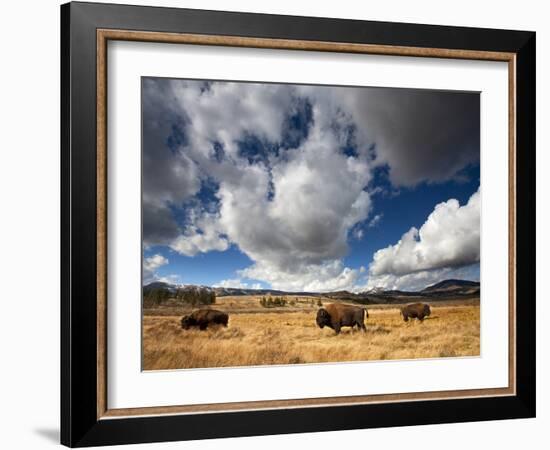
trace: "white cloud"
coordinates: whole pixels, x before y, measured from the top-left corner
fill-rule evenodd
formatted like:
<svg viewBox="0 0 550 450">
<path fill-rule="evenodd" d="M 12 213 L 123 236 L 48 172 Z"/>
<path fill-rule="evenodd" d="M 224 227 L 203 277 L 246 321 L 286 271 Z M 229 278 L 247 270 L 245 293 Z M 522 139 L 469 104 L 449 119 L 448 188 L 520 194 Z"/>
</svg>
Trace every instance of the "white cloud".
<svg viewBox="0 0 550 450">
<path fill-rule="evenodd" d="M 143 259 L 143 280 L 144 284 L 148 283 L 154 280 L 158 279 L 156 272 L 159 268 L 169 263 L 169 260 L 161 254 L 157 254 Z"/>
<path fill-rule="evenodd" d="M 188 256 L 193 256 L 200 252 L 205 253 L 212 250 L 225 251 L 229 246 L 229 242 L 222 234 L 222 230 L 219 224 L 219 217 L 215 214 L 202 212 L 198 214 L 192 209 L 191 224 L 186 227 L 185 234 L 180 235 L 170 243 L 170 248 L 181 254 Z"/>
<path fill-rule="evenodd" d="M 194 82 L 174 81 L 172 85 L 172 93 L 178 104 L 185 112 L 192 125 L 186 130 L 193 150 L 208 155 L 212 153 L 211 143 L 215 141 L 222 143 L 225 149 L 231 156 L 236 157 L 238 152 L 237 143 L 246 134 L 252 134 L 272 142 L 280 141 L 286 115 L 292 106 L 294 92 L 284 85 L 224 82 L 225 83 L 210 83 L 207 88 L 199 83 Z"/>
<path fill-rule="evenodd" d="M 166 245 L 175 239 L 174 246 L 185 254 L 194 254 L 199 251 L 208 251 L 214 237 L 197 238 L 194 229 L 179 231 L 171 211 L 171 207 L 180 207 L 199 193 L 202 183 L 209 177 L 219 180 L 230 180 L 237 184 L 248 162 L 238 154 L 239 142 L 251 135 L 274 143 L 281 141 L 284 121 L 296 108 L 294 91 L 283 85 L 274 85 L 243 83 L 206 83 L 182 80 L 162 80 L 147 78 L 143 84 L 143 125 L 144 129 L 143 176 L 144 242 L 146 246 L 158 244 Z M 213 248 L 221 250 L 224 244 L 219 239 Z M 193 236 L 193 241 L 188 244 L 182 243 L 186 236 Z M 216 155 L 215 143 L 221 149 L 222 155 Z"/>
<path fill-rule="evenodd" d="M 354 238 L 361 241 L 364 235 L 364 230 L 361 228 L 355 228 L 352 233 Z"/>
<path fill-rule="evenodd" d="M 378 225 L 383 216 L 383 214 L 377 214 L 369 221 L 368 226 L 369 227 L 374 227 Z"/>
<path fill-rule="evenodd" d="M 213 285 L 215 287 L 231 288 L 248 289 L 262 289 L 262 285 L 259 283 L 252 283 L 244 282 L 240 279 L 225 279 Z"/>
<path fill-rule="evenodd" d="M 341 290 L 352 290 L 362 272 L 361 269 L 352 269 L 344 266 L 341 261 L 336 260 L 320 264 L 302 265 L 293 269 L 285 270 L 284 268 L 264 262 L 259 262 L 250 267 L 240 271 L 241 275 L 248 278 L 264 280 L 269 283 L 275 289 L 290 291 L 327 292 Z"/>
<path fill-rule="evenodd" d="M 369 195 L 363 189 L 370 177 L 366 163 L 343 155 L 335 150 L 335 138 L 328 132 L 313 130 L 307 141 L 300 147 L 273 164 L 271 172 L 264 166 L 254 165 L 241 168 L 241 175 L 238 181 L 221 180 L 218 195 L 220 199 L 220 221 L 222 228 L 232 241 L 253 260 L 267 263 L 272 267 L 286 268 L 306 264 L 319 264 L 328 259 L 339 259 L 347 253 L 347 231 L 368 216 L 371 207 Z M 267 199 L 271 188 L 274 193 L 273 199 Z"/>
<path fill-rule="evenodd" d="M 347 236 L 354 225 L 366 219 L 371 209 L 370 196 L 364 189 L 370 179 L 370 172 L 366 159 L 349 157 L 338 151 L 338 135 L 328 125 L 317 119 L 307 139 L 299 148 L 290 150 L 272 161 L 271 168 L 261 165 L 249 165 L 240 168 L 241 176 L 237 179 L 220 180 L 218 195 L 220 202 L 220 220 L 221 228 L 232 242 L 256 263 L 242 273 L 247 277 L 266 281 L 276 289 L 301 290 L 324 290 L 347 289 L 352 286 L 357 272 L 341 267 L 340 259 L 348 252 Z M 269 200 L 270 189 L 274 196 Z"/>
<path fill-rule="evenodd" d="M 403 275 L 427 270 L 460 267 L 478 262 L 480 257 L 480 193 L 479 189 L 470 198 L 466 205 L 460 206 L 456 199 L 451 199 L 437 205 L 426 221 L 419 230 L 413 227 L 403 235 L 400 241 L 376 252 L 369 267 L 372 276 L 389 275 Z"/>
<path fill-rule="evenodd" d="M 181 284 L 181 276 L 177 274 L 168 274 L 170 275 L 162 276 L 157 276 L 155 277 L 155 281 L 166 282 L 164 283 L 173 284 Z"/>
<path fill-rule="evenodd" d="M 156 254 L 152 256 L 144 259 L 144 270 L 145 270 L 149 272 L 153 272 L 155 271 L 160 267 L 169 263 L 169 261 L 167 258 L 160 254 Z"/>
</svg>

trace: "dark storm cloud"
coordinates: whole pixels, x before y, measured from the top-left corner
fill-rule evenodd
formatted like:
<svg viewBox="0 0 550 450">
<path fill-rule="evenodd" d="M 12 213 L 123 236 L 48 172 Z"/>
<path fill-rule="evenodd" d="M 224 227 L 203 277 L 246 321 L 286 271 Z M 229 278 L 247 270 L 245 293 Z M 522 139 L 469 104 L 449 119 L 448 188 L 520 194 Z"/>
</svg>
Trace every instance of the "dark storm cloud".
<svg viewBox="0 0 550 450">
<path fill-rule="evenodd" d="M 431 183 L 444 182 L 457 177 L 460 171 L 470 164 L 478 164 L 480 148 L 480 111 L 479 94 L 422 90 L 377 88 L 364 90 L 356 89 L 355 96 L 348 94 L 346 102 L 353 112 L 357 126 L 362 132 L 364 137 L 375 142 L 378 163 L 388 164 L 390 180 L 394 186 L 406 186 L 410 187 L 423 182 Z"/>
<path fill-rule="evenodd" d="M 163 205 L 157 205 L 144 202 L 142 213 L 143 240 L 145 246 L 158 245 L 168 245 L 179 236 L 180 231 L 175 221 L 171 210 L 167 207 Z"/>
<path fill-rule="evenodd" d="M 163 81 L 146 78 L 143 82 L 142 133 L 143 141 L 142 176 L 143 202 L 143 239 L 145 245 L 167 245 L 178 236 L 179 231 L 169 206 L 178 205 L 195 194 L 200 188 L 200 181 L 195 163 L 179 149 L 186 144 L 185 126 L 187 119 L 182 111 L 170 101 L 171 92 Z"/>
</svg>

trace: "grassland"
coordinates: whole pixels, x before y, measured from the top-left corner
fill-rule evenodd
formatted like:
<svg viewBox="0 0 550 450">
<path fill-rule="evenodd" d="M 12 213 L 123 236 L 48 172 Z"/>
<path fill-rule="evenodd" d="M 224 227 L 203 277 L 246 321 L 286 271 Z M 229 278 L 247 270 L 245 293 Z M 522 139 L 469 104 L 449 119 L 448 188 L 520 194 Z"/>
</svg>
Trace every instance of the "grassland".
<svg viewBox="0 0 550 450">
<path fill-rule="evenodd" d="M 478 300 L 438 302 L 432 304 L 432 315 L 421 323 L 415 320 L 406 323 L 402 321 L 397 305 L 368 306 L 369 318 L 366 322 L 367 332 L 345 328 L 339 336 L 329 328 L 319 329 L 315 322 L 318 298 L 288 297 L 289 306 L 276 308 L 262 308 L 259 304 L 259 296 L 219 297 L 212 308 L 228 312 L 230 316 L 229 327 L 210 328 L 205 331 L 180 329 L 180 317 L 191 310 L 179 307 L 161 307 L 144 311 L 143 322 L 143 369 L 148 370 L 288 364 L 426 358 L 466 356 L 475 356 L 480 354 L 480 309 Z"/>
</svg>

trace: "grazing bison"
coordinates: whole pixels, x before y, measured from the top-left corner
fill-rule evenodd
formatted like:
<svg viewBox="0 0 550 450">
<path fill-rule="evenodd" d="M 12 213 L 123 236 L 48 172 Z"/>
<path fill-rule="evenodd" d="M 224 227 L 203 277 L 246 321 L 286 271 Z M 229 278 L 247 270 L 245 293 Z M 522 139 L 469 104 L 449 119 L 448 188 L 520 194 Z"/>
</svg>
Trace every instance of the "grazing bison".
<svg viewBox="0 0 550 450">
<path fill-rule="evenodd" d="M 317 325 L 321 328 L 327 326 L 333 329 L 339 335 L 342 326 L 354 327 L 356 325 L 365 332 L 366 330 L 364 322 L 365 314 L 368 319 L 368 311 L 362 307 L 340 304 L 330 304 L 323 308 L 319 308 L 316 319 Z"/>
<path fill-rule="evenodd" d="M 403 321 L 407 322 L 409 318 L 417 318 L 422 322 L 426 316 L 430 316 L 431 312 L 429 305 L 424 303 L 414 303 L 412 304 L 407 304 L 401 308 L 401 314 L 403 317 Z"/>
<path fill-rule="evenodd" d="M 229 318 L 227 314 L 221 311 L 210 309 L 204 309 L 202 310 L 195 310 L 189 315 L 183 316 L 181 320 L 181 327 L 186 330 L 187 330 L 193 327 L 197 327 L 201 330 L 205 330 L 210 325 L 222 325 L 227 327 Z"/>
</svg>

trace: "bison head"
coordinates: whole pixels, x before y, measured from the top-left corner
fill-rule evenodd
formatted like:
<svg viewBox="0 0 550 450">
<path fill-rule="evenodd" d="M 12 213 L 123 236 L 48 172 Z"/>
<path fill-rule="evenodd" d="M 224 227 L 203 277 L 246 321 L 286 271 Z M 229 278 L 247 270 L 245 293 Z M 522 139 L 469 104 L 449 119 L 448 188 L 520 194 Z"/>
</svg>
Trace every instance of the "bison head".
<svg viewBox="0 0 550 450">
<path fill-rule="evenodd" d="M 182 329 L 188 330 L 191 327 L 197 324 L 194 318 L 188 315 L 185 316 L 183 316 L 181 320 L 181 325 Z"/>
<path fill-rule="evenodd" d="M 331 322 L 331 318 L 329 314 L 324 308 L 320 308 L 318 311 L 317 315 L 316 320 L 317 325 L 322 329 L 325 326 L 330 326 Z"/>
</svg>

